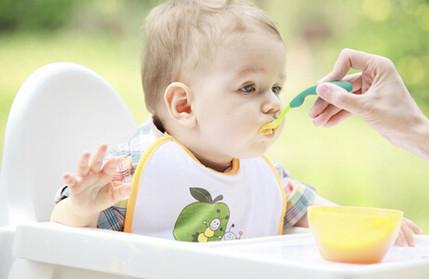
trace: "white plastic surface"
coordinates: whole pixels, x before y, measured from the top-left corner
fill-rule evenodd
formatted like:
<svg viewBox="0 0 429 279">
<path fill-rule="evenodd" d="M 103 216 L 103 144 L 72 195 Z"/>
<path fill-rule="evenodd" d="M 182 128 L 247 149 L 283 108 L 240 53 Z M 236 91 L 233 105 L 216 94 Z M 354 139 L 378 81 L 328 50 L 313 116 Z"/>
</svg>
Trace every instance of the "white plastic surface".
<svg viewBox="0 0 429 279">
<path fill-rule="evenodd" d="M 6 196 L 8 208 L 9 224 L 19 224 L 24 222 L 41 221 L 47 221 L 54 205 L 53 200 L 55 193 L 63 183 L 62 176 L 65 171 L 74 172 L 80 155 L 85 151 L 93 152 L 98 145 L 105 143 L 113 145 L 127 141 L 135 130 L 136 126 L 127 108 L 122 100 L 107 82 L 95 73 L 88 69 L 79 65 L 68 63 L 55 63 L 44 66 L 32 74 L 23 84 L 15 98 L 10 111 L 6 128 L 0 185 Z"/>
<path fill-rule="evenodd" d="M 0 279 L 4 279 L 13 261 L 11 250 L 15 230 L 13 226 L 18 224 L 48 220 L 54 205 L 55 192 L 63 185 L 62 176 L 65 171 L 74 172 L 81 153 L 85 151 L 94 151 L 96 147 L 102 143 L 113 145 L 126 142 L 135 131 L 136 125 L 123 101 L 106 81 L 94 72 L 82 66 L 69 63 L 55 63 L 44 66 L 33 73 L 22 85 L 13 102 L 6 127 L 0 178 L 0 226 L 0 271 Z M 31 268 L 35 265 L 27 264 L 28 269 L 31 274 Z M 37 239 L 31 238 L 36 243 Z"/>
<path fill-rule="evenodd" d="M 416 237 L 416 247 L 394 247 L 382 263 L 369 265 L 359 265 L 335 263 L 322 260 L 314 244 L 311 234 L 303 234 L 204 244 L 180 242 L 118 232 L 68 227 L 56 224 L 39 223 L 37 224 L 21 225 L 17 229 L 15 252 L 17 257 L 35 262 L 44 263 L 60 266 L 65 265 L 73 268 L 139 278 L 171 278 L 206 279 L 223 277 L 228 278 L 251 278 L 326 279 L 373 279 L 378 278 L 401 279 L 429 279 L 429 236 L 420 236 Z"/>
<path fill-rule="evenodd" d="M 392 247 L 386 255 L 382 262 L 375 264 L 350 264 L 340 263 L 324 260 L 320 255 L 314 240 L 311 234 L 303 234 L 299 235 L 294 235 L 244 241 L 235 243 L 222 243 L 212 245 L 218 245 L 220 249 L 228 253 L 234 253 L 249 256 L 256 259 L 267 260 L 274 262 L 281 262 L 299 266 L 306 266 L 316 272 L 311 278 L 325 278 L 325 276 L 330 275 L 334 278 L 395 278 L 402 279 L 411 278 L 415 279 L 422 278 L 429 278 L 429 236 L 420 235 L 415 237 L 415 247 L 400 247 L 396 246 Z"/>
<path fill-rule="evenodd" d="M 15 227 L 13 226 L 1 226 L 0 229 L 0 278 L 6 278 L 9 269 L 13 261 L 12 254 L 12 248 L 14 237 L 15 231 Z"/>
</svg>

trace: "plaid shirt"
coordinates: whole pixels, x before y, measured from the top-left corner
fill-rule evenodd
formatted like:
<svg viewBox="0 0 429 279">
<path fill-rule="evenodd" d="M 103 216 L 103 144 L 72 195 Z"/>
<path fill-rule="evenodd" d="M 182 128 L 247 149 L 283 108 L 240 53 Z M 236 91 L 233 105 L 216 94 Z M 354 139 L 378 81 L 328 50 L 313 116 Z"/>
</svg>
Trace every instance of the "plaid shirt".
<svg viewBox="0 0 429 279">
<path fill-rule="evenodd" d="M 121 183 L 125 180 L 129 180 L 132 176 L 140 158 L 143 154 L 147 147 L 153 140 L 162 134 L 150 120 L 142 125 L 128 143 L 119 145 L 115 148 L 109 150 L 104 160 L 107 160 L 113 157 L 121 157 L 125 159 L 112 179 L 114 183 Z M 306 214 L 308 206 L 312 204 L 315 198 L 316 194 L 312 187 L 297 181 L 288 176 L 282 165 L 276 165 L 277 172 L 278 171 L 287 196 L 287 208 L 284 223 L 286 228 L 292 227 Z M 102 211 L 98 219 L 97 228 L 119 231 L 123 231 L 127 207 L 127 199 L 118 203 L 113 206 Z M 58 190 L 55 199 L 56 204 L 69 196 L 68 187 L 65 185 Z"/>
</svg>

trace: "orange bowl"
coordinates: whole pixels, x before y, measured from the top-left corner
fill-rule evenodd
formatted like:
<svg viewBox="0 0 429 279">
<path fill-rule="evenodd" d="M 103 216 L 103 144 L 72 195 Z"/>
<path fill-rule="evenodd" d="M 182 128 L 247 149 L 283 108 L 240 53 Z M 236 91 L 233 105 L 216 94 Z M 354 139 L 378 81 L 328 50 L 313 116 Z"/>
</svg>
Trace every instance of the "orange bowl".
<svg viewBox="0 0 429 279">
<path fill-rule="evenodd" d="M 403 216 L 403 212 L 398 210 L 360 207 L 326 206 L 311 206 L 308 211 L 308 216 L 309 226 L 318 246 L 321 256 L 325 259 L 333 261 L 352 263 L 359 263 L 363 264 L 380 262 L 397 238 Z"/>
</svg>

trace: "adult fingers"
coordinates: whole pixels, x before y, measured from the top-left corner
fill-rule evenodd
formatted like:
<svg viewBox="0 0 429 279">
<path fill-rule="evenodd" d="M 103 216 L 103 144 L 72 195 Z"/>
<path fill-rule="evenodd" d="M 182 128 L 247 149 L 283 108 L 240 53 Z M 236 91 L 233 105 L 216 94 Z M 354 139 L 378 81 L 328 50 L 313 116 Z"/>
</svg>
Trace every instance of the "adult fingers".
<svg viewBox="0 0 429 279">
<path fill-rule="evenodd" d="M 330 104 L 323 99 L 319 97 L 318 98 L 311 109 L 310 108 L 309 115 L 310 117 L 314 118 L 316 117 L 324 111 L 329 105 Z"/>
<path fill-rule="evenodd" d="M 338 124 L 339 123 L 350 116 L 351 114 L 350 112 L 343 110 L 342 110 L 336 114 L 329 119 L 328 120 L 325 124 L 324 126 L 328 128 Z"/>
<path fill-rule="evenodd" d="M 315 126 L 325 125 L 330 119 L 332 117 L 341 111 L 343 110 L 338 108 L 337 107 L 332 105 L 328 105 L 323 112 L 320 113 L 317 117 L 313 118 L 313 122 Z"/>
<path fill-rule="evenodd" d="M 330 83 L 321 83 L 316 89 L 317 94 L 323 99 L 327 102 L 341 109 L 346 110 L 355 114 L 359 114 L 363 110 L 361 96 L 349 93 L 342 88 Z"/>
<path fill-rule="evenodd" d="M 346 81 L 351 83 L 352 84 L 352 88 L 351 92 L 356 93 L 360 91 L 362 86 L 362 72 L 360 72 L 356 73 L 347 75 L 342 78 L 341 77 L 341 81 Z M 327 82 L 335 80 L 336 79 L 329 79 L 329 76 L 326 76 L 322 78 L 317 82 L 320 83 Z"/>
<path fill-rule="evenodd" d="M 343 81 L 347 81 L 351 83 L 352 85 L 352 92 L 356 94 L 360 94 L 361 93 L 362 85 L 362 73 L 356 73 L 347 76 L 343 78 Z M 317 117 L 320 114 L 329 106 L 329 103 L 323 99 L 319 97 L 309 112 L 309 116 L 313 118 Z M 323 82 L 328 81 L 328 80 L 321 79 L 319 82 Z M 338 109 L 337 113 L 340 111 Z"/>
<path fill-rule="evenodd" d="M 360 73 L 351 74 L 346 76 L 341 80 L 349 82 L 352 84 L 352 88 L 351 92 L 355 94 L 360 94 L 362 90 L 362 81 L 363 79 L 362 72 L 358 72 Z"/>
<path fill-rule="evenodd" d="M 336 80 L 340 80 L 347 74 L 350 69 L 356 69 L 365 70 L 368 66 L 373 56 L 368 53 L 351 49 L 343 49 L 340 53 L 337 59 L 331 72 L 324 77 L 323 80 L 326 81 Z"/>
</svg>

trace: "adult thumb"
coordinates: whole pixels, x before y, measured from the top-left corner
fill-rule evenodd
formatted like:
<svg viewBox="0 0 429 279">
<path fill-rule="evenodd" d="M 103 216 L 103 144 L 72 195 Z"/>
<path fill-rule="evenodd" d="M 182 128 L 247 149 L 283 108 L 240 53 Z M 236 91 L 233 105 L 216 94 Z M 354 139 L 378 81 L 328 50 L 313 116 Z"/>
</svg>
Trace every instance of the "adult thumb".
<svg viewBox="0 0 429 279">
<path fill-rule="evenodd" d="M 361 95 L 357 95 L 350 92 L 348 92 L 344 89 L 331 83 L 321 83 L 316 87 L 316 92 L 322 99 L 331 104 L 339 108 L 350 112 L 354 114 L 358 114 L 362 111 L 361 105 L 361 101 L 360 99 Z"/>
</svg>

